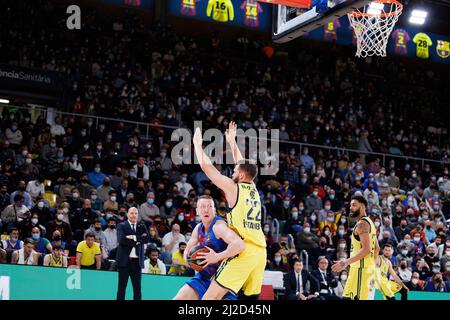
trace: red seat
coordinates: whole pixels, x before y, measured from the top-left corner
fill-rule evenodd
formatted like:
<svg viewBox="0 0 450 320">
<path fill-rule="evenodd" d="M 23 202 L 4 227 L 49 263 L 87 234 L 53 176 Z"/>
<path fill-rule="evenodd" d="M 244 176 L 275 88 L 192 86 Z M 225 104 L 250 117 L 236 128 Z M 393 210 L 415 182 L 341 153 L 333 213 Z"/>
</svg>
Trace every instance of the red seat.
<svg viewBox="0 0 450 320">
<path fill-rule="evenodd" d="M 70 256 L 69 259 L 69 266 L 76 265 L 76 257 L 74 256 Z"/>
<path fill-rule="evenodd" d="M 261 292 L 260 297 L 259 295 L 259 300 L 275 300 L 274 291 L 272 286 L 270 285 L 262 285 Z"/>
</svg>

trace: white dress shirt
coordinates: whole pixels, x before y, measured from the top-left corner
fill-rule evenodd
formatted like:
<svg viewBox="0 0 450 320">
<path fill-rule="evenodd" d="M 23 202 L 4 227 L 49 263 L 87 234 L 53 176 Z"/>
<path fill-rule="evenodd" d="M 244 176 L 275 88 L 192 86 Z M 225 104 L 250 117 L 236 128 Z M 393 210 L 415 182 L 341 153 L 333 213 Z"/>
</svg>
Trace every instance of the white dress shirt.
<svg viewBox="0 0 450 320">
<path fill-rule="evenodd" d="M 303 293 L 302 281 L 302 277 L 301 272 L 299 273 L 295 272 L 296 282 L 296 286 L 297 286 L 296 290 L 297 290 L 296 294 Z"/>
<path fill-rule="evenodd" d="M 130 253 L 129 257 L 132 258 L 138 258 L 137 254 L 136 253 L 135 247 L 133 247 Z M 136 223 L 132 223 L 128 220 L 129 223 L 132 230 L 133 230 L 133 228 L 136 233 Z M 133 240 L 136 241 L 136 235 L 133 235 Z M 133 227 L 134 225 L 134 228 Z"/>
</svg>

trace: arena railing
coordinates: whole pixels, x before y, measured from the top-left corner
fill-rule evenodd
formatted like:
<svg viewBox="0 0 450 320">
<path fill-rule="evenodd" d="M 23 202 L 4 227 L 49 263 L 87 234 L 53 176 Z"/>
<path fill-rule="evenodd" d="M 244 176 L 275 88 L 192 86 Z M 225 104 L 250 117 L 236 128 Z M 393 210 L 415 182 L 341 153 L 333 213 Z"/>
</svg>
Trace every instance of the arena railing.
<svg viewBox="0 0 450 320">
<path fill-rule="evenodd" d="M 26 110 L 32 114 L 32 119 L 36 120 L 40 116 L 46 119 L 48 113 L 53 113 L 55 117 L 60 116 L 76 117 L 86 119 L 84 120 L 91 119 L 95 120 L 95 128 L 97 129 L 100 121 L 105 122 L 113 122 L 117 123 L 121 122 L 125 124 L 136 126 L 136 128 L 145 128 L 145 134 L 141 134 L 141 137 L 148 140 L 150 136 L 150 131 L 152 128 L 159 129 L 175 130 L 181 127 L 187 127 L 182 125 L 181 121 L 179 119 L 180 126 L 174 126 L 158 124 L 154 124 L 143 122 L 99 116 L 81 113 L 75 113 L 57 110 L 41 106 L 15 106 L 13 105 L 0 103 L 0 114 L 3 112 L 4 108 L 13 109 Z M 367 151 L 349 148 L 339 147 L 309 143 L 287 140 L 278 140 L 280 145 L 289 145 L 298 147 L 300 153 L 306 147 L 311 148 L 324 149 L 330 152 L 336 152 L 337 157 L 338 156 L 353 154 L 370 156 L 374 158 L 380 158 L 382 166 L 386 166 L 388 161 L 391 159 L 400 159 L 406 161 L 412 161 L 421 164 L 422 169 L 426 163 L 438 165 L 442 166 L 446 164 L 450 164 L 450 159 L 443 159 L 439 160 L 419 157 L 393 154 Z M 267 138 L 268 144 L 275 140 Z M 265 138 L 259 136 L 259 139 L 264 140 Z M 287 148 L 279 148 L 283 150 Z"/>
</svg>

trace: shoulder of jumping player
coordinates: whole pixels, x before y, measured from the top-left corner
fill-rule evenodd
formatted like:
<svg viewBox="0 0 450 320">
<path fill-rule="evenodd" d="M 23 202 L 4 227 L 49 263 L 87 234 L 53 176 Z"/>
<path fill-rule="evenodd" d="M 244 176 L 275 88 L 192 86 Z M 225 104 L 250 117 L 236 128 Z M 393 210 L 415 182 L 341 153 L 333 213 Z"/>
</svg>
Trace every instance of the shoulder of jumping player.
<svg viewBox="0 0 450 320">
<path fill-rule="evenodd" d="M 368 221 L 364 220 L 361 220 L 356 224 L 355 228 L 356 234 L 359 235 L 366 233 L 370 233 L 370 229 L 371 227 Z"/>
</svg>

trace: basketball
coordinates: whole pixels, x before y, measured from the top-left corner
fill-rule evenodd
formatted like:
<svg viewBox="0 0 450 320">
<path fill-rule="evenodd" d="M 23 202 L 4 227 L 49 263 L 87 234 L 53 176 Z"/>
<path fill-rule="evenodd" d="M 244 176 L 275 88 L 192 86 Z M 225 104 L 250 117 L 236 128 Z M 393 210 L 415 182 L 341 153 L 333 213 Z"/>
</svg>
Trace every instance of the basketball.
<svg viewBox="0 0 450 320">
<path fill-rule="evenodd" d="M 198 253 L 203 252 L 209 252 L 208 248 L 202 245 L 199 245 L 194 247 L 190 250 L 187 262 L 193 269 L 198 271 L 203 270 L 205 266 L 200 264 L 203 260 L 202 258 L 198 257 Z"/>
</svg>

